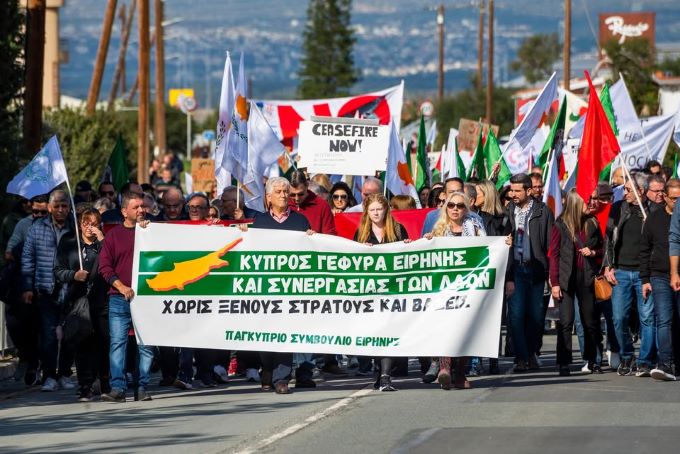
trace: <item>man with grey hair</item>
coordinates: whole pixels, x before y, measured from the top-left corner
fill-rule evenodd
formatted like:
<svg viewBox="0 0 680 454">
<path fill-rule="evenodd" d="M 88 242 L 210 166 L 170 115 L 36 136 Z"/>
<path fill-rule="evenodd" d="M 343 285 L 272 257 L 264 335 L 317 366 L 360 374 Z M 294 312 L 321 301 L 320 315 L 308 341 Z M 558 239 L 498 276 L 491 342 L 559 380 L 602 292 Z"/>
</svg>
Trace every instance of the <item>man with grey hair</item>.
<svg viewBox="0 0 680 454">
<path fill-rule="evenodd" d="M 302 231 L 310 232 L 310 224 L 305 216 L 290 209 L 289 205 L 290 183 L 284 177 L 273 177 L 268 180 L 265 187 L 265 203 L 268 211 L 256 215 L 252 228 L 264 229 Z M 264 391 L 274 390 L 277 394 L 286 394 L 290 393 L 288 384 L 292 371 L 293 353 L 261 352 L 262 372 L 261 384 Z"/>
<path fill-rule="evenodd" d="M 362 187 L 362 200 L 366 199 L 369 195 L 379 193 L 383 193 L 383 189 L 384 190 L 382 181 L 375 177 L 369 176 L 364 178 L 364 181 Z M 344 213 L 357 212 L 363 212 L 363 203 L 359 203 L 353 207 L 347 209 Z"/>
<path fill-rule="evenodd" d="M 639 254 L 643 227 L 649 211 L 649 202 L 646 196 L 647 188 L 647 176 L 637 173 L 624 184 L 624 200 L 614 203 L 611 209 L 607 225 L 604 263 L 606 279 L 613 285 L 612 294 L 612 306 L 614 330 L 620 347 L 621 362 L 616 372 L 622 376 L 632 375 L 637 367 L 636 377 L 649 377 L 656 353 L 656 334 L 653 295 L 643 298 Z M 633 301 L 635 301 L 640 321 L 640 336 L 641 340 L 639 357 L 636 364 L 634 349 L 629 327 Z"/>
<path fill-rule="evenodd" d="M 65 192 L 57 189 L 49 195 L 48 209 L 49 215 L 34 222 L 29 230 L 23 247 L 21 263 L 23 303 L 38 305 L 41 323 L 40 359 L 43 376 L 42 391 L 56 391 L 58 387 L 65 389 L 75 389 L 75 384 L 70 381 L 71 372 L 72 354 L 63 344 L 59 360 L 59 370 L 57 371 L 58 344 L 57 331 L 61 316 L 61 306 L 58 302 L 60 288 L 56 284 L 54 273 L 57 246 L 62 236 L 73 232 L 73 223 L 69 214 L 71 208 L 69 198 Z"/>
<path fill-rule="evenodd" d="M 646 196 L 649 201 L 650 213 L 660 210 L 662 212 L 665 208 L 665 201 L 664 197 L 666 185 L 666 182 L 660 174 L 653 174 L 648 176 Z"/>
</svg>

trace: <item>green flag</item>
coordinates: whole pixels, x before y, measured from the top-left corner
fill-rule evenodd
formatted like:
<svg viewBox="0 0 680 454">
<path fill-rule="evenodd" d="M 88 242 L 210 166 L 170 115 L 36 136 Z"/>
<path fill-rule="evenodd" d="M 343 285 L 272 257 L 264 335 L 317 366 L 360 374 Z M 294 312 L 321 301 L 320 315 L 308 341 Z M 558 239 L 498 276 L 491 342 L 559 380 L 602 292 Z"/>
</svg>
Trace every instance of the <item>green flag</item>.
<svg viewBox="0 0 680 454">
<path fill-rule="evenodd" d="M 414 175 L 415 185 L 417 191 L 428 184 L 428 166 L 426 152 L 426 143 L 427 141 L 425 128 L 424 117 L 421 115 L 418 137 L 418 143 L 416 155 L 416 166 L 415 171 L 412 171 L 412 175 Z"/>
<path fill-rule="evenodd" d="M 674 165 L 673 169 L 672 178 L 677 179 L 678 177 L 678 154 L 677 152 L 674 156 Z"/>
<path fill-rule="evenodd" d="M 614 135 L 618 136 L 619 132 L 617 128 L 613 106 L 608 83 L 606 83 L 600 94 L 600 100 L 605 113 L 607 118 L 614 133 Z"/>
<path fill-rule="evenodd" d="M 566 108 L 567 106 L 566 97 L 562 102 L 559 113 L 551 128 L 550 133 L 544 144 L 541 152 L 535 164 L 543 168 L 543 174 L 546 174 L 548 159 L 551 150 L 557 149 L 559 145 L 559 142 L 563 141 L 564 137 L 566 114 Z"/>
<path fill-rule="evenodd" d="M 599 176 L 599 181 L 602 181 L 609 182 L 610 177 L 611 173 L 611 168 L 614 161 L 612 160 L 606 165 L 600 173 Z"/>
<path fill-rule="evenodd" d="M 118 136 L 115 144 L 108 161 L 106 168 L 102 177 L 102 181 L 110 181 L 118 192 L 124 184 L 128 183 L 129 179 L 129 173 L 127 165 L 127 154 L 122 137 Z"/>
<path fill-rule="evenodd" d="M 480 124 L 480 129 L 478 139 L 477 146 L 473 156 L 471 164 L 467 174 L 466 181 L 474 176 L 480 179 L 486 179 L 486 170 L 484 164 L 484 152 L 482 136 L 482 131 L 483 129 Z"/>
<path fill-rule="evenodd" d="M 507 181 L 509 181 L 512 175 L 505 161 L 502 157 L 502 152 L 495 136 L 491 128 L 490 128 L 484 148 L 483 153 L 486 163 L 486 174 L 490 176 L 494 165 L 495 164 L 500 162 L 500 169 L 497 176 L 496 188 L 500 189 Z"/>
<path fill-rule="evenodd" d="M 451 174 L 450 177 L 456 177 L 460 178 L 464 180 L 466 179 L 466 171 L 465 166 L 458 150 L 458 143 L 457 138 L 454 142 L 454 151 L 453 155 L 455 160 L 453 167 L 455 174 Z"/>
</svg>

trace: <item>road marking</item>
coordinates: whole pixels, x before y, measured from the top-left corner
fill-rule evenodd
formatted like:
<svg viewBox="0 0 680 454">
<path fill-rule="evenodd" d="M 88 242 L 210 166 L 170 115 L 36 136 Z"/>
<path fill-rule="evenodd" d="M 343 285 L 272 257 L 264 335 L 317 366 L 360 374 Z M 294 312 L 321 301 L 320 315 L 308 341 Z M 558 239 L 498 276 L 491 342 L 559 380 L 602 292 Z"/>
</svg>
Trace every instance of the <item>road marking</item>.
<svg viewBox="0 0 680 454">
<path fill-rule="evenodd" d="M 390 454 L 403 454 L 407 453 L 412 452 L 420 445 L 429 439 L 437 432 L 441 430 L 441 428 L 433 428 L 421 432 L 411 441 L 408 442 L 399 447 L 392 450 Z"/>
<path fill-rule="evenodd" d="M 294 424 L 286 429 L 271 436 L 263 440 L 250 448 L 236 452 L 236 454 L 251 454 L 261 450 L 266 447 L 305 428 L 334 413 L 347 406 L 357 399 L 374 392 L 372 384 L 367 387 L 357 391 L 335 403 L 335 404 L 307 418 L 301 423 Z"/>
</svg>

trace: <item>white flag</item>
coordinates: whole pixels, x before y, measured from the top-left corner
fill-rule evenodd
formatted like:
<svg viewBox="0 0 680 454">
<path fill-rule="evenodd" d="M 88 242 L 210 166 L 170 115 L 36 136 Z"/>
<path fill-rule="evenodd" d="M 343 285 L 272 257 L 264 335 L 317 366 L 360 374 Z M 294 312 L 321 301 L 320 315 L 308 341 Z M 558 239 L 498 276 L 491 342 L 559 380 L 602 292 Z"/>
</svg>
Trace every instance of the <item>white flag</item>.
<svg viewBox="0 0 680 454">
<path fill-rule="evenodd" d="M 620 77 L 620 79 L 610 87 L 610 93 L 616 124 L 619 129 L 633 123 L 637 124 L 639 121 L 634 105 L 628 91 L 623 77 Z"/>
<path fill-rule="evenodd" d="M 563 208 L 562 205 L 562 197 L 559 178 L 559 165 L 557 159 L 557 153 L 552 152 L 548 170 L 548 174 L 545 183 L 545 190 L 543 196 L 543 201 L 552 211 L 556 219 L 561 213 Z"/>
<path fill-rule="evenodd" d="M 217 184 L 217 196 L 220 196 L 224 188 L 231 185 L 231 176 L 224 164 L 226 153 L 227 134 L 231 124 L 231 117 L 234 107 L 234 85 L 232 68 L 229 51 L 227 53 L 223 75 L 216 133 L 215 164 L 215 173 Z"/>
<path fill-rule="evenodd" d="M 398 132 L 393 120 L 390 129 L 390 139 L 388 151 L 388 158 L 385 177 L 386 187 L 395 195 L 408 195 L 414 198 L 417 207 L 421 209 L 420 201 L 413 180 L 412 176 L 408 167 L 404 150 L 400 142 Z"/>
<path fill-rule="evenodd" d="M 47 143 L 23 169 L 8 184 L 7 189 L 7 193 L 17 194 L 27 199 L 30 199 L 36 196 L 46 194 L 59 185 L 67 181 L 68 177 L 65 165 L 56 135 L 55 134 Z"/>
<path fill-rule="evenodd" d="M 248 111 L 248 102 L 246 96 L 246 91 L 247 85 L 244 66 L 244 55 L 241 53 L 238 79 L 234 94 L 234 102 L 231 117 L 231 124 L 227 134 L 225 156 L 224 154 L 223 165 L 238 181 L 243 182 L 248 169 L 248 135 L 247 131 Z"/>
<path fill-rule="evenodd" d="M 268 174 L 270 168 L 286 150 L 264 117 L 261 111 L 254 102 L 250 102 L 250 112 L 247 127 L 248 144 L 247 151 L 247 172 L 242 182 L 242 188 L 245 194 L 245 203 L 247 207 L 259 211 L 264 211 L 264 186 L 263 177 Z"/>
<path fill-rule="evenodd" d="M 185 172 L 184 171 L 185 181 L 185 194 L 189 194 L 193 193 L 193 179 L 191 173 Z M 221 191 L 219 193 L 221 196 Z"/>
<path fill-rule="evenodd" d="M 431 147 L 433 147 L 436 140 L 437 134 L 437 124 L 436 120 L 434 120 L 431 125 L 427 133 L 426 138 L 426 143 L 431 145 Z"/>
<path fill-rule="evenodd" d="M 503 150 L 503 157 L 510 168 L 511 172 L 516 173 L 509 161 L 522 161 L 522 163 L 517 162 L 516 168 L 526 169 L 528 167 L 529 155 L 525 150 L 532 141 L 535 135 L 536 131 L 545 115 L 550 109 L 554 101 L 558 99 L 558 90 L 556 73 L 553 73 L 551 77 L 539 95 L 533 103 L 528 113 L 523 119 L 519 126 L 512 131 L 509 139 Z M 520 150 L 526 155 L 522 157 L 518 156 L 511 160 L 506 158 L 506 153 L 510 150 Z M 539 149 L 542 147 L 543 143 L 541 143 Z"/>
</svg>

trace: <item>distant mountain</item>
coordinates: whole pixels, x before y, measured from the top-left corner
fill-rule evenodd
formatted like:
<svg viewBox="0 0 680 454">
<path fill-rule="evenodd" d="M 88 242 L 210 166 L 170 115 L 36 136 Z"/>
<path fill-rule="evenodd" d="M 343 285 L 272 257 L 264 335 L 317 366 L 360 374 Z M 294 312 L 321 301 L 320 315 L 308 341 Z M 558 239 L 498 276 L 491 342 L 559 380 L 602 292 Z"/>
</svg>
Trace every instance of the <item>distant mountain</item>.
<svg viewBox="0 0 680 454">
<path fill-rule="evenodd" d="M 290 98 L 295 96 L 296 76 L 301 54 L 301 36 L 304 25 L 307 2 L 303 0 L 167 0 L 165 20 L 182 19 L 166 29 L 166 88 L 184 86 L 194 87 L 201 105 L 217 106 L 225 51 L 245 52 L 247 74 L 252 80 L 253 96 L 259 98 Z M 355 88 L 356 92 L 387 87 L 405 79 L 407 92 L 435 92 L 437 84 L 437 40 L 434 8 L 440 1 L 406 0 L 355 0 L 352 19 L 358 39 L 355 49 L 355 60 L 364 75 Z M 505 81 L 515 77 L 508 68 L 523 38 L 536 33 L 562 32 L 563 0 L 497 0 L 495 14 L 495 81 Z M 62 93 L 82 98 L 86 97 L 101 29 L 106 0 L 67 0 L 61 11 L 61 37 L 65 40 L 70 56 L 70 62 L 61 67 Z M 598 41 L 588 21 L 596 28 L 598 13 L 608 11 L 652 10 L 657 12 L 657 42 L 680 42 L 680 11 L 675 0 L 585 0 L 572 2 L 572 51 L 575 56 L 594 54 Z M 452 91 L 467 87 L 477 64 L 477 33 L 479 10 L 468 3 L 460 1 L 447 8 L 445 19 L 446 38 L 445 43 L 446 91 Z M 101 96 L 107 97 L 120 43 L 120 23 L 117 19 L 113 31 Z M 136 67 L 138 33 L 135 23 L 127 56 L 127 85 L 133 84 Z M 128 5 L 129 0 L 117 3 Z"/>
</svg>

